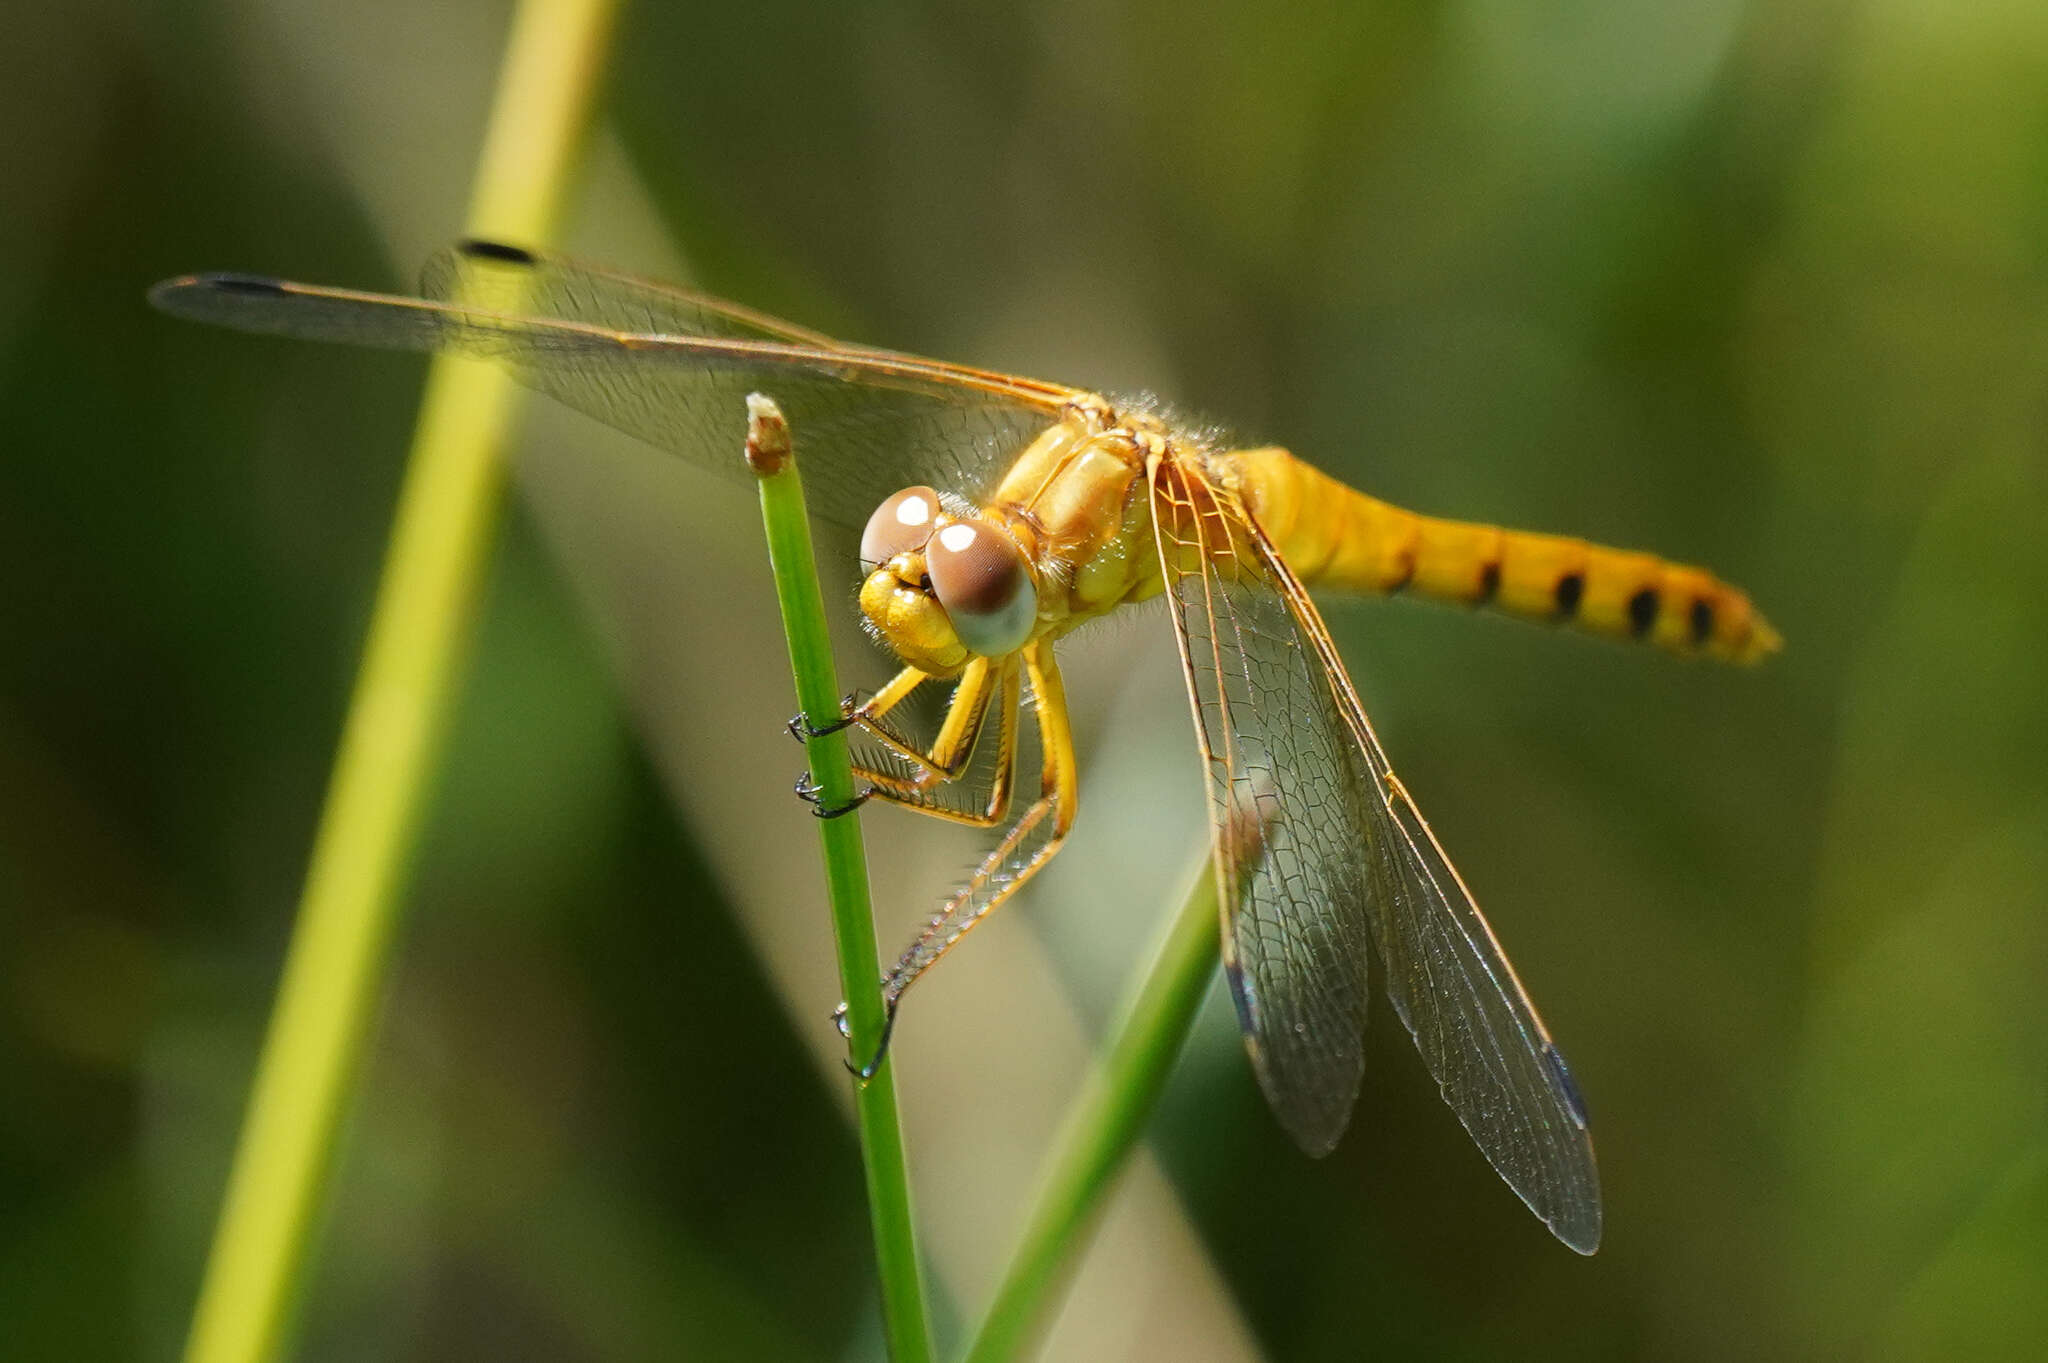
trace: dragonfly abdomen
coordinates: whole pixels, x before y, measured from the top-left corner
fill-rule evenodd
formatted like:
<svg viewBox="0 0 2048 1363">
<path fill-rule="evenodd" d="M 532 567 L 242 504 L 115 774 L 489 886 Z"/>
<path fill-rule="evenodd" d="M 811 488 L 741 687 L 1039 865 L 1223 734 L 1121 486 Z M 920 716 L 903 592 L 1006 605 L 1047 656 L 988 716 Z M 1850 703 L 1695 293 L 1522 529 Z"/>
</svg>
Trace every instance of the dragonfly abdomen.
<svg viewBox="0 0 2048 1363">
<path fill-rule="evenodd" d="M 1363 494 L 1277 448 L 1233 452 L 1225 457 L 1237 473 L 1241 493 L 1296 575 L 1309 587 L 1383 594 L 1407 592 L 1569 626 L 1610 637 L 1642 639 L 1679 653 L 1750 663 L 1778 649 L 1781 639 L 1742 592 L 1701 569 L 1574 538 L 1424 516 Z"/>
</svg>

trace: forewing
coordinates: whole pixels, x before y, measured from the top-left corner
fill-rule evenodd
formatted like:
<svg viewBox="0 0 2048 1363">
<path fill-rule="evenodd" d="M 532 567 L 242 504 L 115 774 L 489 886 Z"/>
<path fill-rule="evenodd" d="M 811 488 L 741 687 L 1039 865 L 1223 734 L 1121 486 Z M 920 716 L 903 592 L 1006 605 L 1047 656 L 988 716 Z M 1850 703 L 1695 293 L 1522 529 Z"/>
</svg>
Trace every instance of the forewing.
<svg viewBox="0 0 2048 1363">
<path fill-rule="evenodd" d="M 154 303 L 173 314 L 244 330 L 383 347 L 458 354 L 499 362 L 517 380 L 630 435 L 730 477 L 746 476 L 738 451 L 747 392 L 760 391 L 774 397 L 791 419 L 812 509 L 823 519 L 858 529 L 884 497 L 904 486 L 928 484 L 978 501 L 991 489 L 1014 455 L 1059 415 L 1072 389 L 883 352 L 720 334 L 637 332 L 571 319 L 500 312 L 466 302 L 408 298 L 233 275 L 202 275 L 168 281 L 151 290 Z"/>
<path fill-rule="evenodd" d="M 435 253 L 421 272 L 422 297 L 510 314 L 584 323 L 610 330 L 638 334 L 685 335 L 778 341 L 825 349 L 854 349 L 821 334 L 718 298 L 549 253 L 482 240 L 464 240 Z"/>
<path fill-rule="evenodd" d="M 1233 981 L 1255 1066 L 1282 1122 L 1313 1152 L 1340 1134 L 1357 1084 L 1356 1028 L 1333 1003 L 1364 999 L 1363 938 L 1369 935 L 1385 966 L 1388 992 L 1447 1102 L 1495 1169 L 1558 1238 L 1583 1254 L 1597 1249 L 1601 1232 L 1600 1192 L 1585 1112 L 1570 1073 L 1482 914 L 1388 762 L 1314 605 L 1237 497 L 1184 465 L 1167 465 L 1155 477 L 1154 503 L 1182 651 L 1211 777 L 1211 808 L 1220 820 L 1258 784 L 1244 755 L 1273 766 L 1278 799 L 1266 823 L 1277 828 L 1307 818 L 1309 832 L 1266 836 L 1266 856 L 1282 864 L 1253 869 L 1224 941 L 1238 948 Z M 1274 1036 L 1282 1028 L 1349 1025 L 1345 1037 Z"/>
</svg>

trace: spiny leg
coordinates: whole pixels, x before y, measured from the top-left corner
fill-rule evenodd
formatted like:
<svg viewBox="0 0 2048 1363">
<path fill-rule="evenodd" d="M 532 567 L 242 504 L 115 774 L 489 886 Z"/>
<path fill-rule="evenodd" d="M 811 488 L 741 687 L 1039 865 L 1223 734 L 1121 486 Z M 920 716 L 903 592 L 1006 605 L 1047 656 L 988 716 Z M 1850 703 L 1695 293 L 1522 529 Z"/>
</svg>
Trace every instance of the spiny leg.
<svg viewBox="0 0 2048 1363">
<path fill-rule="evenodd" d="M 1021 701 L 1022 669 L 1015 657 L 995 663 L 994 696 L 987 687 L 961 685 L 956 691 L 940 734 L 926 763 L 919 763 L 913 775 L 883 770 L 855 761 L 854 771 L 873 796 L 922 814 L 979 827 L 991 827 L 1001 823 L 1008 811 L 1016 762 L 1018 718 Z M 980 763 L 970 770 L 967 758 L 972 754 L 990 705 L 997 707 L 995 757 L 984 788 L 977 786 Z M 941 764 L 954 767 L 953 754 L 957 744 L 960 751 L 954 777 L 940 776 Z M 965 789 L 961 797 L 948 801 L 944 793 Z"/>
<path fill-rule="evenodd" d="M 819 726 L 803 711 L 792 717 L 785 726 L 791 737 L 803 742 L 832 735 L 857 725 L 879 734 L 882 717 L 931 678 L 915 667 L 905 667 L 881 690 L 864 702 L 851 693 L 842 699 L 838 719 Z M 858 808 L 878 792 L 858 763 L 853 772 L 859 784 L 853 797 L 839 806 L 825 806 L 819 802 L 819 790 L 809 770 L 800 771 L 794 786 L 795 795 L 810 806 L 814 817 L 838 818 Z M 886 746 L 899 746 L 884 739 Z"/>
<path fill-rule="evenodd" d="M 786 726 L 794 738 L 821 737 L 857 725 L 889 750 L 925 774 L 922 779 L 953 780 L 960 774 L 972 752 L 985 710 L 986 698 L 1001 669 L 1013 665 L 1010 659 L 975 658 L 961 671 L 940 732 L 927 747 L 904 733 L 887 717 L 932 676 L 914 667 L 906 667 L 864 703 L 847 696 L 840 719 L 827 725 L 813 725 L 803 713 L 793 717 Z"/>
<path fill-rule="evenodd" d="M 1018 664 L 1014 658 L 977 658 L 966 666 L 948 701 L 945 717 L 928 750 L 884 725 L 882 717 L 931 677 L 908 667 L 869 702 L 849 709 L 848 721 L 879 740 L 886 755 L 894 754 L 911 770 L 907 773 L 876 766 L 855 755 L 852 771 L 861 786 L 854 798 L 841 806 L 827 807 L 817 803 L 817 790 L 807 771 L 799 775 L 794 792 L 821 818 L 843 816 L 875 796 L 932 815 L 978 826 L 989 826 L 1000 821 L 1008 803 L 1009 767 L 1014 751 L 1014 714 L 1018 700 Z M 992 698 L 998 691 L 1003 696 L 1003 743 L 992 785 L 976 808 L 973 802 L 948 801 L 940 795 L 966 774 Z M 807 725 L 802 731 L 815 734 L 835 731 Z M 797 734 L 802 715 L 791 721 L 791 732 Z"/>
<path fill-rule="evenodd" d="M 1051 859 L 1071 829 L 1076 811 L 1078 776 L 1063 684 L 1050 644 L 1041 642 L 1023 650 L 1023 663 L 1030 681 L 1043 751 L 1040 795 L 1016 820 L 966 883 L 943 907 L 883 977 L 887 1024 L 880 1049 L 857 1073 L 870 1078 L 884 1057 L 902 994 L 947 951 Z"/>
<path fill-rule="evenodd" d="M 807 768 L 799 773 L 793 788 L 795 796 L 809 806 L 813 816 L 822 819 L 837 819 L 859 808 L 877 793 L 872 784 L 860 784 L 848 800 L 839 805 L 827 805 L 821 802 L 821 788 Z"/>
<path fill-rule="evenodd" d="M 947 713 L 930 753 L 909 752 L 913 775 L 885 771 L 854 761 L 853 774 L 863 783 L 860 796 L 842 808 L 827 810 L 815 806 L 816 790 L 805 773 L 798 781 L 798 796 L 814 803 L 814 813 L 836 818 L 874 796 L 919 813 L 984 827 L 1000 824 L 1008 809 L 1015 770 L 1018 718 L 1021 701 L 1022 667 L 1015 656 L 996 661 L 979 659 L 969 667 L 949 700 Z M 963 778 L 993 695 L 999 707 L 997 750 L 984 801 L 979 809 L 942 803 L 940 792 L 950 788 L 953 780 L 942 773 L 950 769 Z M 914 669 L 907 669 L 870 703 L 885 713 L 929 678 Z M 862 1079 L 871 1078 L 886 1051 L 894 1023 L 894 1000 L 888 1002 L 884 1028 L 873 1059 L 863 1067 L 847 1066 Z M 832 1017 L 843 1037 L 849 1035 L 846 1021 L 847 1005 L 842 1000 Z M 862 714 L 852 721 L 871 731 L 872 719 Z"/>
<path fill-rule="evenodd" d="M 863 702 L 853 693 L 843 698 L 839 715 L 833 721 L 820 725 L 814 724 L 808 715 L 800 712 L 788 721 L 786 727 L 791 736 L 801 741 L 807 738 L 822 737 L 839 732 L 851 726 L 879 719 L 930 678 L 916 667 L 905 667 L 880 690 Z"/>
</svg>

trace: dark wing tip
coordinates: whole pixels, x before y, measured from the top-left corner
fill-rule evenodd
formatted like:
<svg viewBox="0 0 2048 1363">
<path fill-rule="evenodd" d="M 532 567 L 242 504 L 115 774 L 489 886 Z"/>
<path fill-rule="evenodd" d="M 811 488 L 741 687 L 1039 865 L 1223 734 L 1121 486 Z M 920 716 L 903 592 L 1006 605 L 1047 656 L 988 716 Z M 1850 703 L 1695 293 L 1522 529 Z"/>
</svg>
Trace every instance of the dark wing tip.
<svg viewBox="0 0 2048 1363">
<path fill-rule="evenodd" d="M 1570 1114 L 1577 1128 L 1582 1131 L 1588 1130 L 1589 1119 L 1582 1094 L 1563 1056 L 1553 1043 L 1546 1041 L 1543 1050 L 1544 1059 L 1567 1103 Z"/>
<path fill-rule="evenodd" d="M 218 273 L 200 276 L 193 282 L 197 285 L 218 292 L 250 296 L 282 296 L 288 291 L 282 281 L 266 277 L 226 273 Z"/>
<path fill-rule="evenodd" d="M 289 292 L 282 281 L 268 277 L 229 273 L 205 273 L 175 277 L 161 281 L 150 288 L 147 296 L 152 305 L 169 312 L 178 313 L 186 310 L 180 302 L 195 295 L 222 294 L 245 296 L 278 297 Z"/>
<path fill-rule="evenodd" d="M 1568 1247 L 1583 1256 L 1596 1253 L 1601 1240 L 1603 1216 L 1596 1187 L 1591 1200 L 1572 1206 L 1545 1220 L 1555 1236 Z M 1543 1047 L 1543 1058 L 1555 1081 L 1557 1090 L 1566 1103 L 1568 1114 L 1581 1135 L 1589 1131 L 1590 1121 L 1582 1094 L 1563 1056 L 1554 1044 L 1546 1040 Z"/>
<path fill-rule="evenodd" d="M 1349 1125 L 1363 1066 L 1353 1077 L 1350 1092 L 1342 1096 L 1319 1091 L 1281 1072 L 1284 1060 L 1270 1053 L 1262 1040 L 1261 1004 L 1255 980 L 1246 972 L 1235 941 L 1235 923 L 1227 919 L 1222 928 L 1222 963 L 1246 1052 L 1257 1081 L 1276 1120 L 1302 1152 L 1312 1158 L 1321 1158 L 1333 1152 Z"/>
<path fill-rule="evenodd" d="M 471 257 L 524 266 L 531 266 L 538 263 L 538 258 L 529 250 L 512 244 L 478 238 L 466 238 L 459 241 L 455 248 L 459 254 Z"/>
</svg>

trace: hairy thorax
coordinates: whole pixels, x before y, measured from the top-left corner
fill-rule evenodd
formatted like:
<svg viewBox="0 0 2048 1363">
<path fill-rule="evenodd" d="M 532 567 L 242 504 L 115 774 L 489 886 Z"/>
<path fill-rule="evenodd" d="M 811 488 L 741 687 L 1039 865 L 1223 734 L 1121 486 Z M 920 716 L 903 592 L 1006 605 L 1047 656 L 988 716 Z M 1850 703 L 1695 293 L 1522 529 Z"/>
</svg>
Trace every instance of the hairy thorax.
<svg viewBox="0 0 2048 1363">
<path fill-rule="evenodd" d="M 989 500 L 988 513 L 1016 525 L 1031 539 L 1040 592 L 1038 638 L 1056 638 L 1121 604 L 1159 594 L 1161 583 L 1146 476 L 1147 456 L 1166 447 L 1166 431 L 1144 415 L 1113 414 L 1105 407 L 1082 406 L 1040 435 L 1016 460 Z"/>
</svg>

